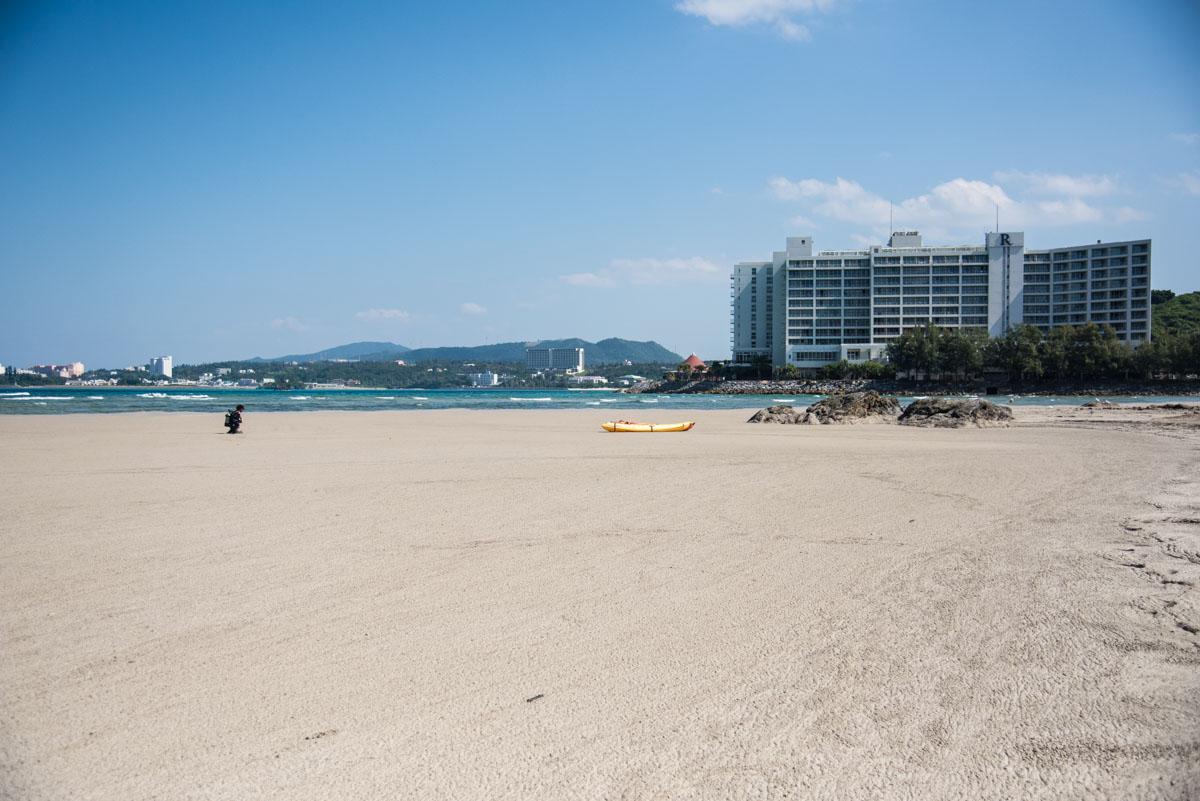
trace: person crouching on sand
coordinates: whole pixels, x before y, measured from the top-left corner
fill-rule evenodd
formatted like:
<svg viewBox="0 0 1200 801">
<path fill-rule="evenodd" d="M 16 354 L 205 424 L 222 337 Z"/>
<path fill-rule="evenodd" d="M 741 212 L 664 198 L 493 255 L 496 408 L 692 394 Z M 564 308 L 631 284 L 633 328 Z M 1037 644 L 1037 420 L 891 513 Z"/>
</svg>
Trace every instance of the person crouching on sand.
<svg viewBox="0 0 1200 801">
<path fill-rule="evenodd" d="M 228 434 L 235 434 L 239 432 L 242 421 L 242 413 L 244 409 L 244 405 L 238 404 L 235 410 L 228 412 L 225 419 L 225 425 L 228 429 Z"/>
</svg>

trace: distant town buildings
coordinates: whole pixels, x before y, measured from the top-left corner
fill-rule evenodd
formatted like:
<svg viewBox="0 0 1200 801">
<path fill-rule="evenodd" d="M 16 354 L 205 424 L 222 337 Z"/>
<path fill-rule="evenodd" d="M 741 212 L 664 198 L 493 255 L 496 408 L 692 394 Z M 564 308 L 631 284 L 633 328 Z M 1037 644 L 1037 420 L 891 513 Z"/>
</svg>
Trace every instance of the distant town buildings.
<svg viewBox="0 0 1200 801">
<path fill-rule="evenodd" d="M 482 373 L 468 374 L 473 387 L 493 387 L 498 385 L 500 380 L 500 376 L 490 371 L 486 371 Z"/>
<path fill-rule="evenodd" d="M 172 378 L 172 357 L 168 355 L 155 358 L 152 358 L 148 364 L 149 371 L 152 376 L 161 376 L 168 378 Z"/>
<path fill-rule="evenodd" d="M 86 371 L 83 362 L 75 362 L 67 364 L 45 364 L 33 365 L 28 368 L 26 372 L 51 377 L 73 378 L 81 375 Z"/>
<path fill-rule="evenodd" d="M 584 364 L 584 348 L 526 348 L 526 355 L 527 368 L 531 371 L 552 370 L 562 370 L 574 372 L 582 372 Z"/>
<path fill-rule="evenodd" d="M 761 361 L 810 369 L 843 359 L 852 362 L 883 359 L 886 347 L 904 331 L 930 323 L 946 328 L 980 328 L 993 337 L 1003 336 L 1011 327 L 1026 322 L 1046 332 L 1055 326 L 1093 323 L 1110 325 L 1122 341 L 1135 345 L 1150 338 L 1150 239 L 1026 251 L 1023 232 L 987 232 L 983 246 L 923 247 L 919 231 L 894 232 L 887 245 L 851 250 L 815 252 L 812 237 L 787 237 L 786 250 L 773 253 L 772 261 L 736 263 L 732 276 L 732 357 L 735 364 Z"/>
</svg>

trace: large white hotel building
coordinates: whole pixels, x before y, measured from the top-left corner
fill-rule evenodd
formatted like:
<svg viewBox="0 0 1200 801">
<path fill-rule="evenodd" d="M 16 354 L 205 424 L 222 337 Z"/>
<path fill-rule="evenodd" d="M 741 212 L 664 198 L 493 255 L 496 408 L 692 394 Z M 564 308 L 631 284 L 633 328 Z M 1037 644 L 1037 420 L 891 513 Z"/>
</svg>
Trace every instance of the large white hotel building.
<svg viewBox="0 0 1200 801">
<path fill-rule="evenodd" d="M 887 245 L 855 250 L 814 252 L 812 237 L 788 237 L 785 251 L 775 252 L 771 261 L 737 263 L 732 276 L 732 361 L 747 364 L 766 356 L 775 367 L 790 363 L 804 370 L 837 361 L 882 360 L 887 344 L 905 330 L 930 323 L 948 328 L 975 327 L 986 329 L 991 336 L 1001 336 L 1012 326 L 1026 322 L 1047 331 L 1056 326 L 1093 322 L 1111 325 L 1120 339 L 1133 345 L 1150 338 L 1150 240 L 1101 243 L 1043 250 L 1025 250 L 1023 232 L 987 233 L 983 246 L 925 247 L 918 232 L 894 232 Z"/>
</svg>

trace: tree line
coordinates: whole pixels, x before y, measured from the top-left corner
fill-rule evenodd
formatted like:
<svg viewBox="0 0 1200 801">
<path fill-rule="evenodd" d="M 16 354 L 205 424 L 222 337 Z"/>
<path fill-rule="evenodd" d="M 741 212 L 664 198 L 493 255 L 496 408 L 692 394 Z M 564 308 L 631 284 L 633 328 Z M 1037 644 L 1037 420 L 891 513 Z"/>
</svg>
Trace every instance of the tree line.
<svg viewBox="0 0 1200 801">
<path fill-rule="evenodd" d="M 1027 324 L 1014 325 L 1003 337 L 991 337 L 981 328 L 942 328 L 931 324 L 908 330 L 890 343 L 887 349 L 888 363 L 900 372 L 916 373 L 932 378 L 964 378 L 990 369 L 1005 373 L 1011 381 L 1050 379 L 1081 381 L 1115 379 L 1167 377 L 1182 378 L 1200 373 L 1200 329 L 1182 332 L 1165 331 L 1135 348 L 1121 341 L 1110 325 L 1087 324 L 1055 327 L 1045 334 L 1037 327 Z"/>
</svg>

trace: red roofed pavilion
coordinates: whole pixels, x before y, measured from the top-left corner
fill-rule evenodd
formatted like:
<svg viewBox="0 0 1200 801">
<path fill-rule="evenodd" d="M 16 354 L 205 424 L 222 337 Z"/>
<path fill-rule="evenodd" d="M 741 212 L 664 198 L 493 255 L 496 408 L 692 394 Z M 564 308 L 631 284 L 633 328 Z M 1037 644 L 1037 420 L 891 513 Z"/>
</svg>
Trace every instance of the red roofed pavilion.
<svg viewBox="0 0 1200 801">
<path fill-rule="evenodd" d="M 706 369 L 706 365 L 696 354 L 692 353 L 688 358 L 684 360 L 683 364 L 688 364 L 695 370 Z"/>
</svg>

